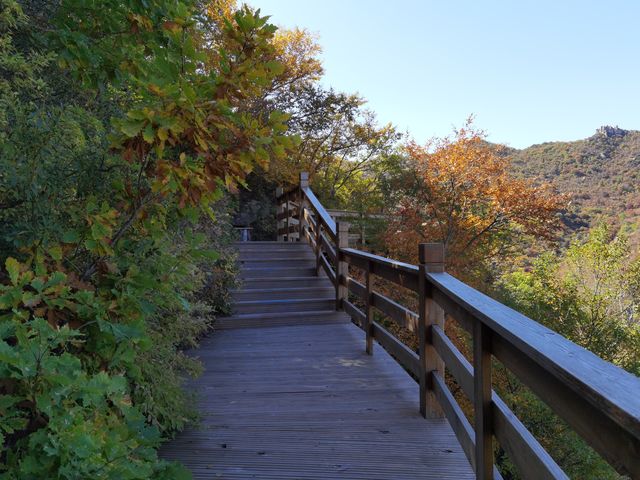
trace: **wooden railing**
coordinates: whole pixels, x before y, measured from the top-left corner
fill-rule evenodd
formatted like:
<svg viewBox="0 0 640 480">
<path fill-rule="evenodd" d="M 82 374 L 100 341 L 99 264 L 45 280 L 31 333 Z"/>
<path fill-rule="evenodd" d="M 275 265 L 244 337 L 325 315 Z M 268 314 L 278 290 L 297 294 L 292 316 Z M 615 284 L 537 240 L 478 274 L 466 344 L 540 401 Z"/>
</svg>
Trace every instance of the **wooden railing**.
<svg viewBox="0 0 640 480">
<path fill-rule="evenodd" d="M 411 265 L 347 247 L 348 224 L 334 222 L 309 187 L 307 174 L 302 173 L 299 187 L 287 192 L 278 192 L 278 234 L 280 240 L 308 241 L 315 250 L 317 274 L 323 270 L 336 287 L 336 308 L 344 310 L 366 333 L 366 351 L 371 354 L 374 339 L 394 357 L 420 383 L 420 410 L 424 417 L 446 416 L 479 480 L 501 478 L 493 463 L 493 442 L 495 438 L 525 479 L 564 479 L 569 478 L 516 416 L 492 389 L 492 360 L 497 360 L 513 373 L 621 474 L 640 480 L 640 379 L 591 353 L 533 320 L 475 290 L 444 271 L 444 252 L 441 244 L 419 244 L 419 266 Z M 415 313 L 372 289 L 374 275 L 417 293 L 419 300 L 419 312 Z M 419 353 L 414 352 L 373 319 L 373 308 L 418 336 Z M 456 322 L 472 336 L 473 364 L 468 361 L 445 334 L 445 318 Z M 445 368 L 473 404 L 473 427 L 468 420 L 445 382 Z M 349 266 L 364 272 L 365 284 L 358 282 L 349 275 Z M 362 310 L 349 300 L 349 292 L 365 306 Z"/>
</svg>

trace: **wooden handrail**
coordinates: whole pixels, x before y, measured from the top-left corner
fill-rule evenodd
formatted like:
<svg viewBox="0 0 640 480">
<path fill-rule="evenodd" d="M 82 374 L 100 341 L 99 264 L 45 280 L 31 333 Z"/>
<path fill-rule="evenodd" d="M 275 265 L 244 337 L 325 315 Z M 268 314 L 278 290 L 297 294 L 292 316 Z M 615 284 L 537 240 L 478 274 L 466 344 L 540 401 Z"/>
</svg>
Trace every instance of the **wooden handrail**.
<svg viewBox="0 0 640 480">
<path fill-rule="evenodd" d="M 336 234 L 336 222 L 334 221 L 309 187 L 307 187 L 302 189 L 306 200 L 309 202 L 314 212 L 320 219 L 320 220 L 328 232 L 335 238 Z"/>
<path fill-rule="evenodd" d="M 635 436 L 640 437 L 640 397 L 631 397 L 628 392 L 640 392 L 640 378 L 604 360 L 539 323 L 483 294 L 446 273 L 430 273 L 426 275 L 430 283 L 447 297 L 449 301 L 441 299 L 445 309 L 451 310 L 459 306 L 469 315 L 486 325 L 505 342 L 569 386 L 578 392 L 613 420 L 633 432 Z"/>
<path fill-rule="evenodd" d="M 336 224 L 306 184 L 279 197 L 289 204 L 295 194 L 298 208 L 281 210 L 278 221 L 286 220 L 287 232 L 298 231 L 300 240 L 304 236 L 316 249 L 317 261 L 337 288 L 337 308 L 344 309 L 367 333 L 367 352 L 372 353 L 370 343 L 373 338 L 393 355 L 421 383 L 421 410 L 428 415 L 445 414 L 479 478 L 500 478 L 492 462 L 492 436 L 496 437 L 524 478 L 541 479 L 567 479 L 566 475 L 491 388 L 491 357 L 497 359 L 563 419 L 619 472 L 640 479 L 640 378 L 606 361 L 531 319 L 472 288 L 440 269 L 429 268 L 427 263 L 416 266 L 347 247 L 343 229 Z M 474 340 L 474 364 L 482 366 L 479 370 L 470 364 L 445 335 L 443 326 L 427 318 L 437 314 L 437 309 L 468 331 Z M 378 276 L 419 294 L 423 314 L 419 315 L 372 289 L 371 276 Z M 420 356 L 411 351 L 373 319 L 372 307 L 419 336 Z M 444 381 L 442 361 L 475 407 L 475 428 L 470 425 Z M 365 286 L 349 276 L 347 265 L 361 269 L 367 281 Z M 364 306 L 364 312 L 349 300 L 347 291 L 356 296 Z M 427 397 L 439 403 L 439 408 L 428 407 Z M 433 364 L 429 352 L 436 352 L 439 361 Z M 308 217 L 308 207 L 314 218 Z"/>
</svg>

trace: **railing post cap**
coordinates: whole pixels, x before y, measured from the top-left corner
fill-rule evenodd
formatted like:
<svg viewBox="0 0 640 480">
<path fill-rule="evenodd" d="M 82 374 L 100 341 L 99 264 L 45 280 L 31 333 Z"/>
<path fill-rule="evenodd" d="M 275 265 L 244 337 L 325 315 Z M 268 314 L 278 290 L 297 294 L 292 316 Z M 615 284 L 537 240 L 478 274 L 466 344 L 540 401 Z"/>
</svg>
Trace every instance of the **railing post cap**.
<svg viewBox="0 0 640 480">
<path fill-rule="evenodd" d="M 435 272 L 444 271 L 445 254 L 444 249 L 444 243 L 421 243 L 419 246 L 419 263 L 427 266 L 428 271 Z"/>
<path fill-rule="evenodd" d="M 348 222 L 339 221 L 337 222 L 336 223 L 336 231 L 341 232 L 348 232 L 348 231 L 350 227 L 350 223 Z"/>
<path fill-rule="evenodd" d="M 303 187 L 308 187 L 309 185 L 309 174 L 310 173 L 302 171 L 304 172 L 300 172 L 300 186 Z"/>
</svg>

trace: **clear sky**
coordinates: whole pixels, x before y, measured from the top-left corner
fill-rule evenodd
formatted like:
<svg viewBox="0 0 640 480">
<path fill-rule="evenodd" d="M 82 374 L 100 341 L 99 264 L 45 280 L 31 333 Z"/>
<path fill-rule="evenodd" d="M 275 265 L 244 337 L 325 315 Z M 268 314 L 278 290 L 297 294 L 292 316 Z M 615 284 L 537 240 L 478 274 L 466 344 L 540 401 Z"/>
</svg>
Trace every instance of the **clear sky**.
<svg viewBox="0 0 640 480">
<path fill-rule="evenodd" d="M 247 1 L 270 16 L 273 23 L 285 27 L 303 27 L 318 35 L 326 71 L 324 83 L 340 91 L 361 93 L 382 123 L 390 122 L 422 142 L 432 136 L 448 134 L 454 125 L 459 126 L 470 113 L 476 115 L 476 125 L 487 131 L 490 140 L 520 147 L 546 141 L 579 139 L 592 135 L 597 127 L 608 124 L 628 129 L 640 129 L 640 0 L 256 0 Z"/>
</svg>

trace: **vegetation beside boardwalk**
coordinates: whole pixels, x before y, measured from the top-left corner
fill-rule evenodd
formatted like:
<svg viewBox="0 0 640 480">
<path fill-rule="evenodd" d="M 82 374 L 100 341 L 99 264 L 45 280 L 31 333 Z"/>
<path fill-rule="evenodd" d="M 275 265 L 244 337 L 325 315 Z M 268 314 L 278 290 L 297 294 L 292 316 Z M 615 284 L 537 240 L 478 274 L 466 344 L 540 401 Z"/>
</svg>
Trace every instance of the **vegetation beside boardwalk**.
<svg viewBox="0 0 640 480">
<path fill-rule="evenodd" d="M 272 157 L 282 156 L 294 140 L 284 135 L 286 118 L 276 112 L 254 114 L 250 106 L 282 71 L 273 42 L 275 30 L 261 14 L 245 8 L 237 11 L 191 1 L 0 1 L 0 255 L 3 265 L 0 287 L 0 478 L 13 479 L 153 479 L 189 477 L 181 466 L 159 461 L 156 452 L 162 437 L 182 428 L 195 417 L 191 399 L 181 390 L 184 377 L 198 372 L 199 364 L 181 352 L 209 329 L 215 315 L 225 311 L 228 285 L 233 281 L 233 259 L 228 250 L 232 229 L 232 205 L 224 191 L 241 182 L 248 171 Z"/>
<path fill-rule="evenodd" d="M 278 30 L 264 14 L 230 0 L 100 0 L 0 0 L 0 311 L 0 479 L 176 479 L 190 476 L 181 466 L 157 459 L 160 442 L 197 418 L 182 384 L 186 377 L 197 374 L 201 365 L 181 352 L 209 330 L 215 316 L 226 312 L 235 274 L 231 243 L 234 222 L 253 227 L 255 239 L 274 239 L 276 185 L 296 186 L 300 171 L 309 171 L 312 188 L 326 207 L 380 215 L 361 218 L 370 251 L 414 262 L 418 241 L 444 242 L 451 272 L 619 366 L 640 375 L 640 262 L 637 250 L 637 190 L 634 186 L 638 133 L 609 128 L 575 144 L 547 144 L 520 151 L 487 144 L 483 134 L 469 122 L 451 136 L 417 146 L 391 125 L 381 125 L 360 96 L 333 90 L 319 83 L 323 72 L 317 40 L 304 29 Z M 497 385 L 506 401 L 569 474 L 581 478 L 617 478 L 616 473 L 507 372 L 497 371 Z M 497 450 L 496 461 L 506 478 L 518 478 L 504 452 Z M 469 339 L 450 331 L 462 352 Z M 386 291 L 411 306 L 412 298 L 397 291 Z"/>
</svg>

